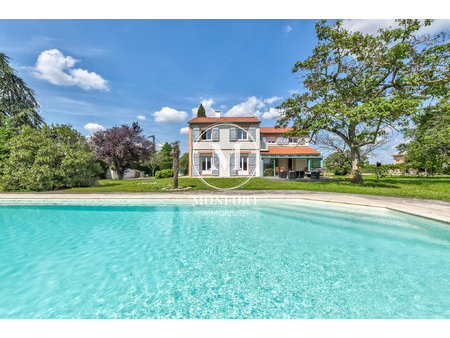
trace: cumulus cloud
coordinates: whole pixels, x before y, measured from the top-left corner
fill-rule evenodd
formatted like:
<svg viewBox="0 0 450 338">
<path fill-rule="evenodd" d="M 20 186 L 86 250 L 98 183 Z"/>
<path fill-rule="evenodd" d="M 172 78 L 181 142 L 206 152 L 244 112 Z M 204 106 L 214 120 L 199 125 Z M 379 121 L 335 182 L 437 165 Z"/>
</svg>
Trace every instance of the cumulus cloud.
<svg viewBox="0 0 450 338">
<path fill-rule="evenodd" d="M 139 120 L 143 120 L 141 121 L 146 120 L 146 117 L 143 115 L 138 115 L 137 118 Z"/>
<path fill-rule="evenodd" d="M 164 107 L 159 111 L 157 111 L 152 114 L 154 117 L 156 122 L 168 123 L 175 122 L 181 122 L 185 120 L 187 116 L 187 113 L 183 111 L 179 111 L 175 109 L 168 107 Z"/>
<path fill-rule="evenodd" d="M 106 128 L 99 124 L 95 123 L 87 123 L 84 127 L 85 130 L 90 133 L 94 133 L 98 131 L 102 131 L 107 129 Z"/>
<path fill-rule="evenodd" d="M 245 102 L 240 103 L 234 106 L 229 110 L 225 114 L 225 116 L 233 117 L 240 116 L 250 116 L 259 117 L 261 114 L 260 108 L 261 110 L 266 105 L 264 101 L 254 96 L 248 98 Z"/>
<path fill-rule="evenodd" d="M 363 33 L 370 34 L 376 34 L 379 28 L 386 28 L 390 26 L 394 27 L 398 26 L 394 19 L 347 19 L 343 21 L 343 27 L 348 30 L 353 31 L 359 31 Z M 436 20 L 429 26 L 425 27 L 421 29 L 420 33 L 425 34 L 435 34 L 450 29 L 450 20 Z"/>
<path fill-rule="evenodd" d="M 206 115 L 207 116 L 214 116 L 215 110 L 212 106 L 214 104 L 214 100 L 210 98 L 211 99 L 203 99 L 201 102 L 201 103 L 205 109 Z M 196 116 L 197 114 L 198 106 L 193 108 L 192 109 L 193 116 Z"/>
<path fill-rule="evenodd" d="M 277 119 L 280 115 L 281 111 L 275 108 L 270 108 L 268 112 L 263 113 L 262 117 L 265 119 Z"/>
<path fill-rule="evenodd" d="M 184 127 L 180 129 L 180 133 L 183 134 L 189 134 L 189 127 Z"/>
<path fill-rule="evenodd" d="M 90 72 L 84 69 L 78 68 L 73 68 L 75 64 L 80 61 L 68 56 L 64 56 L 58 49 L 44 50 L 38 57 L 34 70 L 34 75 L 39 78 L 47 81 L 55 85 L 62 86 L 77 86 L 85 90 L 97 89 L 98 90 L 109 90 L 107 81 L 95 72 Z"/>
<path fill-rule="evenodd" d="M 293 30 L 292 26 L 288 25 L 286 25 L 284 29 L 286 33 L 288 33 L 292 31 Z"/>
<path fill-rule="evenodd" d="M 264 102 L 270 105 L 270 104 L 274 104 L 273 103 L 278 101 L 282 99 L 282 97 L 275 96 L 268 98 L 264 99 Z"/>
</svg>

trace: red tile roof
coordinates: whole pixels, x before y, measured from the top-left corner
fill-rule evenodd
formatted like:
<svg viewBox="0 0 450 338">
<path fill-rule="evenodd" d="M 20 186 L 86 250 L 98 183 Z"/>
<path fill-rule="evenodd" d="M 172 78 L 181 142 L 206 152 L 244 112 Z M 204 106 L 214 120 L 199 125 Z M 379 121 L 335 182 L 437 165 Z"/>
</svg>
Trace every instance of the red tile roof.
<svg viewBox="0 0 450 338">
<path fill-rule="evenodd" d="M 320 155 L 320 152 L 319 152 L 312 148 L 307 146 L 272 146 L 274 147 L 269 147 L 269 151 L 261 151 L 261 155 Z"/>
<path fill-rule="evenodd" d="M 294 128 L 288 127 L 284 128 L 266 127 L 261 127 L 260 130 L 261 133 L 278 133 L 276 134 L 283 133 L 289 131 L 290 131 Z"/>
<path fill-rule="evenodd" d="M 260 123 L 259 119 L 255 117 L 222 117 L 218 118 L 214 117 L 196 117 L 187 122 L 189 123 L 217 123 L 221 122 L 238 123 L 244 122 L 253 123 Z"/>
</svg>

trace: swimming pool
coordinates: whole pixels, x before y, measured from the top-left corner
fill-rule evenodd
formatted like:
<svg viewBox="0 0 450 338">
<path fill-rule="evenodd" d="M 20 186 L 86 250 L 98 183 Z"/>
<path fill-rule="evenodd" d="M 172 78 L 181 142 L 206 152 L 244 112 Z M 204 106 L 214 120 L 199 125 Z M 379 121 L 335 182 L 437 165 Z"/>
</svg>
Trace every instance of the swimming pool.
<svg viewBox="0 0 450 338">
<path fill-rule="evenodd" d="M 445 224 L 384 209 L 303 201 L 274 201 L 253 201 L 248 205 L 196 205 L 191 202 L 133 202 L 123 205 L 112 202 L 39 202 L 29 203 L 3 202 L 0 206 L 0 318 L 437 318 L 450 318 L 450 228 Z"/>
</svg>

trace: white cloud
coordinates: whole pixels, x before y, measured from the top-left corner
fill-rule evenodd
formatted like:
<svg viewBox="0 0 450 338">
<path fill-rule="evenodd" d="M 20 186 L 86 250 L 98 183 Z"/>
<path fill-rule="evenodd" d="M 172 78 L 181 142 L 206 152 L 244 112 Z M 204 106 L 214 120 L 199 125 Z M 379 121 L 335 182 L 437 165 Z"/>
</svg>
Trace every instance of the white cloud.
<svg viewBox="0 0 450 338">
<path fill-rule="evenodd" d="M 84 127 L 84 129 L 90 133 L 94 133 L 98 131 L 102 131 L 107 129 L 106 128 L 99 124 L 95 123 L 87 123 Z"/>
<path fill-rule="evenodd" d="M 376 34 L 379 28 L 386 28 L 390 26 L 394 27 L 398 26 L 394 19 L 347 19 L 343 21 L 343 28 L 352 31 L 359 31 L 363 33 L 370 34 Z M 423 28 L 419 31 L 423 34 L 435 34 L 440 32 L 444 30 L 450 30 L 450 20 L 435 20 L 431 25 Z"/>
<path fill-rule="evenodd" d="M 284 29 L 286 33 L 288 33 L 292 31 L 293 30 L 292 26 L 288 25 L 286 25 Z"/>
<path fill-rule="evenodd" d="M 109 90 L 108 85 L 106 80 L 94 72 L 90 72 L 86 70 L 78 68 L 73 68 L 75 64 L 80 61 L 68 56 L 64 56 L 58 49 L 52 49 L 41 52 L 34 68 L 34 75 L 39 78 L 46 80 L 53 84 L 60 86 L 77 86 L 86 90 L 94 89 L 101 90 Z"/>
<path fill-rule="evenodd" d="M 214 102 L 214 100 L 210 98 L 211 99 L 203 99 L 201 102 L 201 103 L 205 109 L 206 115 L 207 116 L 214 116 L 215 110 L 212 106 Z M 193 117 L 197 115 L 198 107 L 199 106 L 192 108 Z"/>
<path fill-rule="evenodd" d="M 264 102 L 270 105 L 270 104 L 274 104 L 273 103 L 278 101 L 282 99 L 282 97 L 275 96 L 268 98 L 264 99 Z"/>
<path fill-rule="evenodd" d="M 180 133 L 183 134 L 189 134 L 189 127 L 184 127 L 180 129 Z"/>
<path fill-rule="evenodd" d="M 171 122 L 181 122 L 185 120 L 187 116 L 187 113 L 183 111 L 179 111 L 169 107 L 164 107 L 159 111 L 157 111 L 152 114 L 154 117 L 156 122 L 168 123 Z"/>
<path fill-rule="evenodd" d="M 262 117 L 265 119 L 275 119 L 279 117 L 281 112 L 281 111 L 275 108 L 270 108 L 268 112 L 263 113 Z"/>
<path fill-rule="evenodd" d="M 138 115 L 137 118 L 139 120 L 143 120 L 141 121 L 146 120 L 146 117 L 143 115 Z"/>
<path fill-rule="evenodd" d="M 250 116 L 259 117 L 261 114 L 260 109 L 264 107 L 265 105 L 264 101 L 254 96 L 247 98 L 247 101 L 238 104 L 234 106 L 229 110 L 225 113 L 225 116 L 233 117 L 240 116 Z"/>
</svg>

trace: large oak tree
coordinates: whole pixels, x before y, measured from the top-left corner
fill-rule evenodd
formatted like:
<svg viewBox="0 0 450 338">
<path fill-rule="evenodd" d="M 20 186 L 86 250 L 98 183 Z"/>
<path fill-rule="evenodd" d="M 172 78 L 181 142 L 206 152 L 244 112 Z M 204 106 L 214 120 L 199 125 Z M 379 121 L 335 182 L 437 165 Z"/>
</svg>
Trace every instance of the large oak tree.
<svg viewBox="0 0 450 338">
<path fill-rule="evenodd" d="M 289 98 L 278 107 L 282 113 L 277 125 L 286 126 L 292 123 L 295 134 L 304 135 L 311 131 L 313 136 L 322 130 L 331 133 L 342 139 L 351 151 L 353 183 L 362 183 L 361 164 L 361 149 L 376 142 L 390 130 L 404 127 L 413 115 L 420 111 L 423 103 L 431 99 L 432 95 L 446 91 L 449 78 L 449 44 L 444 33 L 433 36 L 420 34 L 421 28 L 430 24 L 431 20 L 397 20 L 397 26 L 381 29 L 374 35 L 365 34 L 344 29 L 341 21 L 329 25 L 325 20 L 315 24 L 318 42 L 311 55 L 305 60 L 297 62 L 292 71 L 301 74 L 303 87 L 302 92 Z"/>
</svg>

